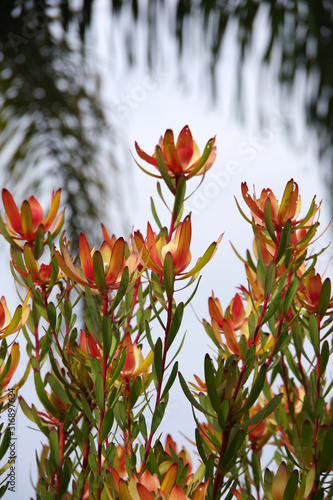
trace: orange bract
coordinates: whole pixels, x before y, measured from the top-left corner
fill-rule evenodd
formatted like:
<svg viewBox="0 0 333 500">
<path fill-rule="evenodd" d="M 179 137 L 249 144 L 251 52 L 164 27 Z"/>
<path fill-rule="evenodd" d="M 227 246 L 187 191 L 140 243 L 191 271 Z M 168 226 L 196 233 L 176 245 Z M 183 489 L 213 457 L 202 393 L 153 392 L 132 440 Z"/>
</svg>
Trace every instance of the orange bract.
<svg viewBox="0 0 333 500">
<path fill-rule="evenodd" d="M 138 376 L 145 375 L 148 371 L 153 361 L 154 354 L 153 351 L 150 351 L 145 360 L 140 349 L 135 342 L 133 345 L 130 334 L 127 331 L 120 346 L 126 350 L 126 357 L 124 365 L 121 372 L 121 377 L 124 379 L 133 379 Z"/>
<path fill-rule="evenodd" d="M 0 339 L 2 339 L 13 333 L 15 333 L 22 328 L 28 319 L 30 312 L 30 306 L 26 305 L 30 295 L 29 292 L 22 306 L 18 306 L 15 312 L 13 318 L 8 309 L 5 297 L 1 297 L 0 302 Z"/>
<path fill-rule="evenodd" d="M 176 177 L 185 176 L 188 178 L 194 175 L 203 175 L 211 167 L 215 160 L 216 156 L 216 147 L 213 147 L 206 161 L 196 173 L 195 170 L 199 163 L 202 157 L 196 143 L 193 139 L 192 134 L 188 126 L 185 126 L 181 131 L 175 145 L 173 131 L 169 128 L 165 133 L 164 138 L 161 136 L 158 146 L 163 156 L 167 171 L 170 177 Z M 141 159 L 153 165 L 158 169 L 156 156 L 156 152 L 151 156 L 141 150 L 137 143 L 135 143 L 136 150 Z M 214 146 L 215 142 L 215 138 L 211 138 L 209 142 Z"/>
<path fill-rule="evenodd" d="M 301 209 L 301 199 L 299 192 L 298 184 L 292 179 L 286 184 L 281 203 L 279 204 L 273 192 L 269 189 L 263 189 L 259 198 L 257 198 L 255 191 L 252 198 L 250 195 L 247 184 L 245 181 L 241 185 L 242 195 L 246 203 L 251 210 L 253 218 L 256 224 L 265 227 L 266 223 L 264 213 L 265 205 L 268 198 L 270 200 L 272 221 L 274 229 L 280 230 L 285 224 L 287 220 L 291 221 L 292 227 L 299 226 L 304 219 L 297 220 Z M 317 205 L 313 205 L 313 209 L 309 217 L 314 215 L 317 211 L 319 207 Z"/>
<path fill-rule="evenodd" d="M 183 273 L 188 266 L 191 260 L 191 254 L 190 250 L 191 238 L 192 233 L 190 216 L 186 216 L 184 221 L 178 224 L 173 240 L 168 242 L 162 231 L 158 236 L 153 231 L 149 223 L 147 227 L 147 236 L 146 241 L 138 230 L 134 234 L 134 240 L 139 252 L 142 252 L 142 258 L 144 263 L 153 271 L 162 275 L 164 271 L 164 263 L 166 255 L 170 252 L 172 259 L 174 277 L 178 276 L 178 279 L 185 279 L 198 273 L 206 264 L 214 254 L 218 243 L 222 240 L 222 235 L 218 238 L 217 242 L 212 243 L 204 255 L 197 263 L 191 271 Z"/>
<path fill-rule="evenodd" d="M 59 207 L 60 201 L 61 189 L 57 190 L 56 194 L 52 193 L 50 210 L 46 218 L 44 218 L 44 212 L 39 202 L 32 196 L 27 200 L 24 200 L 19 211 L 11 193 L 6 189 L 2 189 L 2 195 L 3 204 L 5 209 L 6 229 L 10 237 L 14 239 L 18 243 L 23 240 L 33 244 L 36 237 L 37 232 L 40 226 L 43 224 L 44 234 L 48 232 L 53 224 L 54 224 L 51 234 L 56 235 L 60 231 L 64 218 L 64 210 L 56 217 Z"/>
<path fill-rule="evenodd" d="M 90 248 L 85 235 L 81 233 L 79 239 L 79 254 L 81 263 L 81 267 L 73 263 L 72 258 L 66 246 L 62 245 L 62 256 L 56 249 L 54 253 L 58 264 L 68 277 L 82 286 L 88 285 L 94 291 L 98 290 L 102 297 L 107 297 L 109 291 L 114 290 L 119 288 L 124 270 L 127 266 L 131 277 L 140 264 L 142 256 L 133 251 L 127 258 L 126 256 L 129 252 L 127 244 L 122 237 L 117 239 L 113 235 L 111 239 L 103 225 L 102 226 L 104 240 L 99 251 Z"/>
</svg>

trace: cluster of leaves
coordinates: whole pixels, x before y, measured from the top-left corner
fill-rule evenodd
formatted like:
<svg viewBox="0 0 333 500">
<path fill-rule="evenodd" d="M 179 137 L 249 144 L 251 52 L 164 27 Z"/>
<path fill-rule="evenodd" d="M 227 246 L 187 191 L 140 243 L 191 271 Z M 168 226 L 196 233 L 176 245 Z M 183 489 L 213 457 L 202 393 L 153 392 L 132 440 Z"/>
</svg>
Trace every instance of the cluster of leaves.
<svg viewBox="0 0 333 500">
<path fill-rule="evenodd" d="M 136 230 L 127 241 L 110 235 L 102 224 L 103 241 L 99 250 L 91 249 L 84 233 L 80 235 L 78 252 L 74 256 L 70 243 L 61 231 L 65 212 L 59 214 L 60 190 L 52 196 L 49 214 L 45 217 L 39 202 L 32 196 L 18 208 L 9 191 L 2 191 L 5 219 L 0 218 L 0 232 L 11 247 L 11 270 L 24 299 L 11 319 L 4 297 L 0 304 L 0 335 L 2 340 L 0 362 L 1 412 L 5 412 L 9 384 L 16 393 L 31 371 L 40 408 L 19 397 L 21 409 L 45 436 L 45 445 L 37 456 L 38 478 L 35 488 L 37 499 L 112 499 L 129 500 L 178 499 L 182 500 L 267 498 L 271 500 L 331 499 L 333 492 L 331 473 L 333 466 L 333 420 L 330 399 L 332 385 L 327 374 L 332 347 L 332 299 L 330 279 L 323 280 L 315 270 L 317 255 L 310 254 L 309 247 L 317 233 L 319 208 L 314 199 L 305 217 L 300 218 L 300 198 L 297 184 L 292 180 L 287 183 L 280 205 L 270 189 L 264 189 L 259 198 L 250 196 L 246 184 L 242 184 L 242 194 L 251 214 L 248 218 L 236 202 L 244 218 L 252 225 L 254 234 L 253 255 L 248 250 L 244 262 L 248 286 L 241 286 L 224 313 L 219 300 L 214 294 L 208 300 L 210 320 L 202 322 L 216 349 L 216 358 L 206 354 L 204 360 L 204 381 L 195 375 L 195 383 L 187 383 L 178 369 L 177 356 L 183 344 L 181 333 L 183 314 L 198 289 L 200 272 L 214 254 L 221 238 L 211 244 L 190 271 L 191 217 L 183 214 L 187 183 L 195 176 L 203 176 L 215 160 L 215 140 L 211 138 L 201 156 L 188 127 L 183 128 L 175 145 L 172 131 L 168 130 L 150 157 L 136 145 L 139 156 L 157 169 L 154 176 L 164 180 L 173 200 L 169 228 L 163 227 L 152 199 L 152 213 L 160 232 L 156 234 L 148 222 L 146 236 Z M 194 471 L 186 448 L 179 451 L 170 434 L 163 443 L 158 431 L 169 401 L 169 393 L 178 375 L 185 396 L 192 405 L 196 424 L 195 443 L 201 461 Z M 14 386 L 11 381 L 19 361 L 19 345 L 13 341 L 10 351 L 6 339 L 22 330 L 29 359 L 24 378 Z M 6 457 L 10 430 L 2 423 L 1 431 L 0 458 Z M 265 469 L 263 451 L 269 445 L 274 450 L 275 470 Z M 177 301 L 178 284 L 185 288 L 197 283 L 186 302 Z M 77 314 L 83 310 L 84 326 L 78 329 Z M 159 180 L 156 188 L 164 204 L 165 199 Z M 4 495 L 8 484 L 5 478 L 0 494 Z"/>
</svg>

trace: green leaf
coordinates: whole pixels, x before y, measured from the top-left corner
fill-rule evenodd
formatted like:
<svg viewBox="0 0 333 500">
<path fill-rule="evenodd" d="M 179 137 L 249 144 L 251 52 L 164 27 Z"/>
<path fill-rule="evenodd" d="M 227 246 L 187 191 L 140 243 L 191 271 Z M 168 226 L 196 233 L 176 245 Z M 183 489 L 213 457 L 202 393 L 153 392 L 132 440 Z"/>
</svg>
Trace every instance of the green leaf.
<svg viewBox="0 0 333 500">
<path fill-rule="evenodd" d="M 94 279 L 99 292 L 102 296 L 106 296 L 107 292 L 105 278 L 105 272 L 103 259 L 101 254 L 100 251 L 96 250 L 93 256 L 93 269 Z"/>
<path fill-rule="evenodd" d="M 176 362 L 173 367 L 171 373 L 162 393 L 161 400 L 163 400 L 166 395 L 167 395 L 173 384 L 177 375 L 178 371 L 178 362 Z"/>
<path fill-rule="evenodd" d="M 71 404 L 71 402 L 67 395 L 66 391 L 64 389 L 56 378 L 50 373 L 46 374 L 46 379 L 54 393 L 64 402 L 68 404 Z"/>
<path fill-rule="evenodd" d="M 101 429 L 101 442 L 104 442 L 105 440 L 108 436 L 111 430 L 114 420 L 114 414 L 112 409 L 108 409 L 104 416 Z"/>
<path fill-rule="evenodd" d="M 294 470 L 289 478 L 289 479 L 286 486 L 283 497 L 283 500 L 293 500 L 295 497 L 297 491 L 298 485 L 298 471 Z"/>
<path fill-rule="evenodd" d="M 81 394 L 81 399 L 83 412 L 84 414 L 90 422 L 93 427 L 97 424 L 96 423 L 94 417 L 92 413 L 89 405 L 84 395 L 85 394 Z"/>
<path fill-rule="evenodd" d="M 267 198 L 265 203 L 264 212 L 264 218 L 267 230 L 271 238 L 274 242 L 276 242 L 276 238 L 273 223 L 271 209 L 271 202 L 270 198 Z"/>
<path fill-rule="evenodd" d="M 172 344 L 179 330 L 182 321 L 184 308 L 184 305 L 181 301 L 176 308 L 175 312 L 174 312 L 170 326 L 169 331 L 166 342 L 166 350 L 168 350 Z"/>
<path fill-rule="evenodd" d="M 174 290 L 174 277 L 173 264 L 173 260 L 172 256 L 170 252 L 167 252 L 164 259 L 164 267 L 163 271 L 164 275 L 164 284 L 167 296 L 170 302 L 171 301 L 172 301 Z"/>
<path fill-rule="evenodd" d="M 167 309 L 167 306 L 166 301 L 164 295 L 164 291 L 159 281 L 159 275 L 156 273 L 152 272 L 151 276 L 151 280 L 150 283 L 156 298 L 160 304 L 161 304 L 164 309 Z"/>
<path fill-rule="evenodd" d="M 276 356 L 285 346 L 288 340 L 289 342 L 290 338 L 290 335 L 288 329 L 284 330 L 278 338 L 275 345 L 273 352 L 273 356 Z"/>
<path fill-rule="evenodd" d="M 152 214 L 156 223 L 160 230 L 162 229 L 162 225 L 158 216 L 157 213 L 155 206 L 154 201 L 152 197 L 150 197 L 151 203 L 151 208 Z"/>
<path fill-rule="evenodd" d="M 126 350 L 124 349 L 122 353 L 120 358 L 117 358 L 117 366 L 111 378 L 108 382 L 109 387 L 112 387 L 114 383 L 117 379 L 124 365 L 126 358 Z"/>
<path fill-rule="evenodd" d="M 49 302 L 47 308 L 47 314 L 50 325 L 52 330 L 55 331 L 56 327 L 56 323 L 57 317 L 56 310 L 55 306 L 53 302 Z"/>
<path fill-rule="evenodd" d="M 329 471 L 332 469 L 333 455 L 333 426 L 329 426 L 325 434 L 322 452 L 319 457 L 318 464 L 318 468 L 323 472 Z"/>
<path fill-rule="evenodd" d="M 139 419 L 138 423 L 140 431 L 144 440 L 147 441 L 148 438 L 147 429 L 145 418 L 143 414 L 141 413 L 139 417 Z"/>
<path fill-rule="evenodd" d="M 35 258 L 37 260 L 42 256 L 43 252 L 44 235 L 45 233 L 43 224 L 40 224 L 37 230 L 35 237 L 33 249 L 33 254 Z"/>
<path fill-rule="evenodd" d="M 204 362 L 205 380 L 207 388 L 208 395 L 211 402 L 211 404 L 217 414 L 221 403 L 217 393 L 217 389 L 216 387 L 214 369 L 211 358 L 210 358 L 209 354 L 206 354 Z"/>
<path fill-rule="evenodd" d="M 11 437 L 11 432 L 9 428 L 10 427 L 7 427 L 5 432 L 3 435 L 0 447 L 0 460 L 3 458 L 6 453 L 10 443 Z"/>
<path fill-rule="evenodd" d="M 246 401 L 237 416 L 241 416 L 251 409 L 251 408 L 257 400 L 259 395 L 263 388 L 267 371 L 267 365 L 263 364 L 257 376 L 253 385 L 250 393 Z"/>
<path fill-rule="evenodd" d="M 316 354 L 319 354 L 319 348 L 320 350 L 319 341 L 319 334 L 316 315 L 312 314 L 311 315 L 309 321 L 309 333 L 311 342 L 313 347 Z"/>
<path fill-rule="evenodd" d="M 198 428 L 196 428 L 195 431 L 195 439 L 197 447 L 197 450 L 204 464 L 206 465 L 207 461 L 207 457 L 205 451 L 203 440 L 200 432 Z"/>
<path fill-rule="evenodd" d="M 84 308 L 84 310 L 83 308 L 85 324 L 90 334 L 91 334 L 95 341 L 99 343 L 100 341 L 92 316 L 90 310 L 85 303 Z"/>
<path fill-rule="evenodd" d="M 245 430 L 239 429 L 229 444 L 226 451 L 221 464 L 220 471 L 223 471 L 223 473 L 227 473 L 232 465 L 234 460 L 235 462 L 237 458 L 237 453 L 242 445 L 246 436 Z"/>
<path fill-rule="evenodd" d="M 283 396 L 283 394 L 281 393 L 270 400 L 267 405 L 260 410 L 252 417 L 246 421 L 242 423 L 237 425 L 237 427 L 243 428 L 247 428 L 249 426 L 253 425 L 258 424 L 262 421 L 268 416 L 277 408 L 280 403 Z"/>
<path fill-rule="evenodd" d="M 43 405 L 45 409 L 51 413 L 51 415 L 56 416 L 54 417 L 59 417 L 59 413 L 58 412 L 50 401 L 45 391 L 43 382 L 42 381 L 40 374 L 36 369 L 34 372 L 34 376 L 36 391 L 39 399 Z"/>
<path fill-rule="evenodd" d="M 329 278 L 326 278 L 323 284 L 321 289 L 318 307 L 318 314 L 321 319 L 325 314 L 328 308 L 331 296 L 331 283 Z"/>
<path fill-rule="evenodd" d="M 327 340 L 325 340 L 322 346 L 320 357 L 320 377 L 322 377 L 325 372 L 329 357 L 329 345 Z"/>
<path fill-rule="evenodd" d="M 149 345 L 152 350 L 154 350 L 154 343 L 152 339 L 150 329 L 149 323 L 146 319 L 145 324 L 145 329 L 146 335 Z"/>
<path fill-rule="evenodd" d="M 120 284 L 115 298 L 110 309 L 110 313 L 111 311 L 112 313 L 119 304 L 123 298 L 127 290 L 128 285 L 129 281 L 129 271 L 128 267 L 125 267 L 122 276 Z"/>
<path fill-rule="evenodd" d="M 136 402 L 140 395 L 141 391 L 141 379 L 138 375 L 134 380 L 131 386 L 128 401 L 128 406 L 130 409 L 133 408 Z"/>
<path fill-rule="evenodd" d="M 156 408 L 153 414 L 151 428 L 151 432 L 154 434 L 159 426 L 163 418 L 166 406 L 164 402 L 160 402 Z"/>
<path fill-rule="evenodd" d="M 159 146 L 157 146 L 155 152 L 156 150 L 156 155 L 157 165 L 163 179 L 170 190 L 174 195 L 175 189 L 174 182 L 168 174 L 163 155 Z"/>
<path fill-rule="evenodd" d="M 254 452 L 252 454 L 251 466 L 252 464 L 253 478 L 254 484 L 257 490 L 259 490 L 261 479 L 262 478 L 261 467 L 259 458 L 258 453 Z"/>
<path fill-rule="evenodd" d="M 265 469 L 264 478 L 264 487 L 266 494 L 271 491 L 272 484 L 274 477 L 274 473 L 267 468 Z M 270 494 L 269 500 L 272 500 L 272 496 Z"/>
<path fill-rule="evenodd" d="M 72 315 L 72 306 L 70 301 L 68 300 L 66 300 L 64 304 L 64 316 L 66 325 L 69 325 L 71 321 Z"/>
<path fill-rule="evenodd" d="M 109 315 L 104 313 L 102 327 L 103 343 L 103 347 L 104 359 L 107 360 L 109 356 L 110 352 L 112 337 L 111 321 Z"/>
<path fill-rule="evenodd" d="M 50 447 L 51 457 L 55 466 L 57 474 L 61 473 L 60 472 L 60 456 L 59 443 L 58 434 L 57 432 L 53 427 L 50 431 L 49 435 L 49 439 Z"/>
<path fill-rule="evenodd" d="M 228 418 L 230 405 L 228 400 L 224 400 L 222 403 L 218 412 L 218 421 L 222 431 L 226 429 L 228 421 Z"/>
<path fill-rule="evenodd" d="M 103 411 L 104 409 L 104 396 L 103 377 L 102 375 L 99 371 L 96 376 L 95 382 L 95 386 L 94 390 L 97 403 L 100 410 Z"/>
<path fill-rule="evenodd" d="M 315 402 L 314 418 L 319 420 L 319 422 L 321 421 L 322 417 L 324 414 L 324 408 L 326 405 L 325 401 L 323 397 L 318 397 Z"/>
<path fill-rule="evenodd" d="M 154 350 L 154 355 L 153 368 L 155 375 L 156 373 L 156 378 L 157 382 L 160 382 L 162 378 L 162 358 L 163 350 L 162 341 L 160 337 L 159 337 L 156 342 Z"/>
<path fill-rule="evenodd" d="M 302 427 L 300 441 L 302 458 L 307 466 L 312 465 L 313 455 L 313 444 L 314 432 L 313 427 L 309 420 L 305 420 Z"/>
<path fill-rule="evenodd" d="M 102 322 L 100 313 L 96 305 L 95 300 L 93 296 L 89 286 L 87 284 L 85 287 L 85 296 L 89 310 L 91 314 L 91 316 L 94 320 L 99 330 L 100 329 L 101 329 Z"/>
<path fill-rule="evenodd" d="M 264 288 L 264 296 L 265 300 L 268 300 L 271 294 L 275 280 L 275 265 L 273 261 L 271 261 L 268 266 L 265 277 Z"/>
<path fill-rule="evenodd" d="M 69 458 L 65 458 L 63 465 L 58 493 L 57 500 L 59 497 L 59 500 L 63 499 L 67 493 L 68 491 L 68 486 L 72 475 L 71 462 Z"/>
<path fill-rule="evenodd" d="M 178 181 L 178 183 L 175 198 L 173 212 L 173 221 L 177 220 L 179 214 L 182 210 L 184 200 L 186 191 L 186 182 L 185 177 L 180 177 Z"/>
<path fill-rule="evenodd" d="M 286 222 L 282 232 L 277 252 L 275 262 L 279 262 L 282 257 L 283 257 L 290 242 L 291 234 L 292 227 L 290 218 Z"/>
<path fill-rule="evenodd" d="M 298 289 L 300 281 L 298 277 L 295 277 L 289 286 L 286 292 L 283 303 L 283 312 L 285 315 L 288 311 L 293 301 L 295 295 Z"/>
</svg>

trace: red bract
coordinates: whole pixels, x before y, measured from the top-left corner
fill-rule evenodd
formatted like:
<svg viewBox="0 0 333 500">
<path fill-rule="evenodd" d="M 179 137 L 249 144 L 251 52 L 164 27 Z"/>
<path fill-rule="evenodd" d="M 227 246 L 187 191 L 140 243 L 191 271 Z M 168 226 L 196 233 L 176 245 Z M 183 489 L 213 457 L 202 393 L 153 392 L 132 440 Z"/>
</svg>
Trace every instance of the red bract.
<svg viewBox="0 0 333 500">
<path fill-rule="evenodd" d="M 167 171 L 170 177 L 177 177 L 184 176 L 188 179 L 194 175 L 203 175 L 211 167 L 215 160 L 216 156 L 215 137 L 209 140 L 206 147 L 210 146 L 211 150 L 207 158 L 203 154 L 202 156 L 196 143 L 193 139 L 192 134 L 188 126 L 186 126 L 181 130 L 175 146 L 173 130 L 169 129 L 165 132 L 164 138 L 161 137 L 158 145 L 155 149 L 159 148 L 163 156 Z M 143 160 L 153 165 L 158 169 L 158 164 L 156 156 L 156 152 L 151 156 L 141 150 L 135 141 L 135 147 L 138 154 Z"/>
<path fill-rule="evenodd" d="M 318 313 L 320 312 L 319 316 L 326 314 L 326 310 L 331 310 L 333 306 L 333 297 L 331 297 L 330 292 L 331 288 L 330 283 L 328 284 L 327 281 L 322 283 L 322 279 L 319 273 L 316 274 L 312 273 L 306 276 L 304 280 L 300 284 L 300 289 L 298 293 L 298 297 L 301 303 L 306 310 L 310 313 Z M 320 299 L 323 287 L 325 284 L 329 285 L 326 290 L 326 304 L 324 312 L 320 310 Z"/>
<path fill-rule="evenodd" d="M 28 200 L 24 200 L 19 211 L 11 193 L 6 189 L 2 189 L 2 198 L 5 211 L 6 225 L 5 225 L 8 235 L 18 243 L 21 241 L 26 241 L 32 244 L 36 237 L 39 227 L 43 226 L 44 235 L 50 230 L 52 225 L 54 224 L 51 234 L 55 237 L 59 232 L 64 220 L 64 210 L 56 217 L 59 207 L 60 202 L 61 188 L 56 193 L 52 193 L 50 210 L 46 218 L 44 218 L 44 212 L 39 202 L 32 195 Z"/>
<path fill-rule="evenodd" d="M 11 315 L 8 309 L 5 297 L 1 297 L 0 302 L 0 339 L 4 338 L 11 334 L 16 332 L 22 328 L 28 319 L 30 312 L 30 306 L 26 306 L 30 295 L 29 292 L 22 306 L 18 306 L 16 310 L 13 317 Z"/>
<path fill-rule="evenodd" d="M 178 279 L 185 279 L 198 273 L 203 268 L 213 255 L 219 242 L 221 241 L 222 236 L 215 242 L 210 245 L 203 257 L 199 260 L 192 270 L 184 274 L 182 273 L 188 266 L 191 260 L 190 246 L 192 229 L 191 228 L 191 221 L 188 215 L 184 221 L 178 224 L 173 240 L 168 242 L 165 236 L 162 232 L 158 235 L 154 233 L 149 222 L 147 228 L 147 236 L 145 240 L 139 231 L 134 233 L 134 240 L 139 252 L 142 252 L 142 258 L 144 263 L 153 271 L 159 274 L 163 274 L 164 270 L 164 261 L 167 254 L 170 253 L 172 257 L 173 269 L 174 276 L 178 276 Z"/>
<path fill-rule="evenodd" d="M 66 246 L 62 245 L 62 255 L 55 249 L 55 256 L 58 264 L 68 277 L 82 286 L 88 285 L 93 290 L 100 293 L 103 298 L 108 297 L 108 292 L 119 288 L 124 269 L 127 267 L 131 277 L 140 264 L 142 256 L 133 251 L 129 256 L 128 246 L 122 237 L 117 239 L 113 236 L 110 238 L 102 225 L 104 240 L 99 251 L 90 248 L 85 235 L 81 233 L 79 239 L 79 253 L 81 264 L 81 268 L 73 262 L 72 258 Z"/>
<path fill-rule="evenodd" d="M 257 198 L 255 191 L 252 197 L 250 196 L 247 183 L 243 182 L 241 186 L 242 193 L 244 200 L 250 209 L 255 223 L 265 228 L 266 224 L 264 212 L 267 199 L 269 199 L 271 204 L 271 214 L 273 226 L 275 230 L 281 230 L 285 224 L 287 220 L 290 220 L 293 227 L 300 226 L 305 219 L 297 219 L 301 209 L 301 199 L 299 192 L 298 184 L 292 179 L 286 184 L 281 203 L 279 204 L 273 192 L 269 189 L 263 189 L 259 198 Z M 307 220 L 311 217 L 318 211 L 319 207 L 313 203 L 310 213 L 307 214 Z"/>
</svg>

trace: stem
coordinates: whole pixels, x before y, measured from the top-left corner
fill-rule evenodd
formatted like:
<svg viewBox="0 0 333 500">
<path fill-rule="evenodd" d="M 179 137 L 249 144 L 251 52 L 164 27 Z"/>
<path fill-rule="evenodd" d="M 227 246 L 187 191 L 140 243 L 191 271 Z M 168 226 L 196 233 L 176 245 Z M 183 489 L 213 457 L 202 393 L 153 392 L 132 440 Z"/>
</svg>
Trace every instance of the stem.
<svg viewBox="0 0 333 500">
<path fill-rule="evenodd" d="M 221 445 L 219 461 L 217 469 L 217 473 L 214 480 L 213 489 L 213 500 L 217 500 L 219 498 L 218 495 L 223 484 L 224 478 L 224 474 L 220 471 L 223 459 L 225 455 L 229 442 L 230 434 L 230 430 L 225 430 L 222 434 L 222 443 Z"/>
<path fill-rule="evenodd" d="M 156 398 L 154 411 L 155 411 L 160 402 L 162 385 L 163 380 L 164 376 L 166 361 L 167 350 L 166 345 L 170 328 L 172 317 L 172 306 L 173 298 L 171 297 L 168 302 L 168 310 L 167 323 L 165 329 L 165 333 L 163 349 L 162 360 L 162 369 L 161 378 L 158 382 L 156 393 Z M 142 475 L 145 465 L 147 461 L 149 452 L 151 445 L 152 440 L 154 433 L 152 429 L 151 430 L 146 444 L 145 453 L 144 460 L 143 460 L 140 472 L 139 477 Z"/>
<path fill-rule="evenodd" d="M 60 485 L 62 468 L 63 466 L 64 443 L 65 439 L 63 428 L 64 422 L 60 422 L 58 428 L 58 432 L 59 452 L 60 459 L 59 470 L 59 474 L 57 474 L 57 478 L 55 488 L 55 498 L 57 498 Z"/>
<path fill-rule="evenodd" d="M 318 352 L 316 355 L 316 402 L 321 395 L 320 376 L 320 361 L 321 357 L 320 352 L 320 328 L 321 328 L 320 324 L 320 320 L 317 315 L 318 339 Z M 317 467 L 317 439 L 319 427 L 319 420 L 316 416 L 314 423 L 313 447 L 313 462 Z M 311 493 L 311 498 L 315 498 L 319 485 L 319 477 L 316 473 L 316 477 Z"/>
<path fill-rule="evenodd" d="M 102 446 L 101 431 L 104 418 L 105 414 L 105 405 L 106 385 L 107 363 L 107 359 L 105 355 L 103 357 L 103 406 L 100 413 L 100 422 L 98 432 L 98 440 L 97 463 L 97 480 L 98 482 L 101 475 L 102 465 Z M 108 299 L 103 297 L 103 315 L 107 314 L 108 304 Z M 101 496 L 101 489 L 98 483 L 97 487 L 97 500 L 100 500 Z"/>
<path fill-rule="evenodd" d="M 127 430 L 127 436 L 125 444 L 125 455 L 129 455 L 133 454 L 132 439 L 131 434 L 131 411 L 129 405 L 130 384 L 128 380 L 126 380 L 126 390 L 127 408 L 126 412 L 128 429 Z"/>
</svg>

